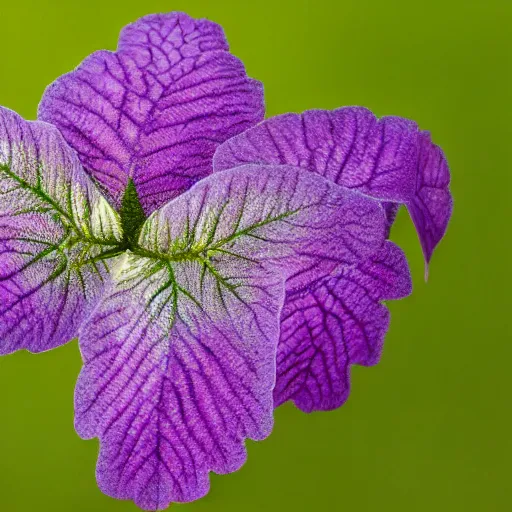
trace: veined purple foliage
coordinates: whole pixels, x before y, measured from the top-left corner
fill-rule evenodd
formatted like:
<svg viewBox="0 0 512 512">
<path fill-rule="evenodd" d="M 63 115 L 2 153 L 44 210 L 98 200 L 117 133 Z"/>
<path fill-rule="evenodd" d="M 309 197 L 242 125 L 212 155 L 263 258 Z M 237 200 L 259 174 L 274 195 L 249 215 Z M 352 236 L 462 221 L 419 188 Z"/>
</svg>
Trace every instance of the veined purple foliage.
<svg viewBox="0 0 512 512">
<path fill-rule="evenodd" d="M 379 361 L 383 343 L 389 324 L 389 310 L 382 304 L 382 300 L 399 299 L 411 294 L 411 283 L 407 262 L 403 253 L 394 243 L 387 241 L 377 253 L 356 266 L 343 266 L 310 284 L 297 287 L 288 286 L 285 303 L 281 316 L 280 340 L 277 353 L 277 379 L 274 391 L 275 406 L 292 399 L 302 411 L 329 410 L 341 406 L 348 397 L 350 389 L 350 365 L 355 364 L 367 366 L 374 365 Z"/>
<path fill-rule="evenodd" d="M 346 188 L 355 189 L 382 201 L 389 213 L 391 222 L 394 218 L 393 203 L 407 206 L 417 229 L 427 265 L 436 246 L 444 235 L 452 211 L 452 200 L 449 190 L 450 175 L 447 163 L 442 150 L 431 141 L 429 133 L 420 131 L 413 121 L 397 117 L 384 117 L 379 120 L 367 109 L 360 107 L 345 107 L 333 111 L 319 110 L 306 111 L 302 114 L 285 114 L 271 118 L 233 138 L 220 147 L 215 156 L 214 167 L 218 171 L 249 163 L 294 165 L 320 174 Z"/>
<path fill-rule="evenodd" d="M 284 174 L 280 169 L 247 166 L 207 178 L 151 216 L 141 230 L 140 248 L 118 259 L 116 278 L 88 323 L 82 328 L 80 343 L 84 364 L 76 389 L 76 425 L 80 436 L 101 438 L 101 449 L 97 475 L 101 490 L 114 497 L 132 499 L 144 509 L 164 508 L 170 503 L 198 499 L 209 490 L 208 472 L 225 473 L 237 470 L 246 459 L 244 438 L 263 439 L 271 432 L 273 409 L 272 390 L 275 380 L 276 347 L 279 335 L 279 314 L 282 306 L 285 277 L 325 262 L 351 264 L 368 257 L 384 240 L 384 220 L 378 204 L 294 167 Z"/>
<path fill-rule="evenodd" d="M 400 204 L 406 204 L 417 229 L 427 265 L 436 246 L 444 235 L 452 208 L 452 199 L 448 188 L 450 177 L 445 157 L 441 149 L 432 143 L 428 133 L 420 131 L 414 122 L 396 117 L 385 117 L 379 120 L 368 110 L 360 107 L 346 107 L 334 111 L 314 110 L 299 114 L 287 114 L 271 118 L 231 139 L 219 147 L 214 158 L 214 171 L 220 171 L 249 163 L 267 164 L 272 166 L 285 164 L 308 170 L 348 189 L 356 190 L 379 201 L 385 210 L 389 232 Z M 274 393 L 277 406 L 290 398 L 303 411 L 326 410 L 340 406 L 348 397 L 350 364 L 371 365 L 378 362 L 389 321 L 388 310 L 380 303 L 384 300 L 406 297 L 411 291 L 410 275 L 405 257 L 399 248 L 388 242 L 379 252 L 356 268 L 341 267 L 320 277 L 314 286 L 296 279 L 288 280 L 286 298 L 281 320 L 281 329 L 277 369 L 277 381 Z"/>
<path fill-rule="evenodd" d="M 123 238 L 118 216 L 84 172 L 75 153 L 66 143 L 55 127 L 42 122 L 26 122 L 13 112 L 0 106 L 0 355 L 20 349 L 40 352 L 62 345 L 77 335 L 78 329 L 99 297 L 104 282 L 108 274 L 108 262 L 102 256 L 113 251 Z"/>
<path fill-rule="evenodd" d="M 263 90 L 261 83 L 247 77 L 242 62 L 229 53 L 222 27 L 207 20 L 195 20 L 182 13 L 147 16 L 122 29 L 117 52 L 101 51 L 93 53 L 75 70 L 61 77 L 46 89 L 39 108 L 39 118 L 56 125 L 69 143 L 78 153 L 82 163 L 118 208 L 129 178 L 135 183 L 144 211 L 149 214 L 167 201 L 177 196 L 212 171 L 212 157 L 219 144 L 262 120 L 264 115 Z"/>
<path fill-rule="evenodd" d="M 230 54 L 221 27 L 207 20 L 195 20 L 182 13 L 146 16 L 122 30 L 117 52 L 98 51 L 47 88 L 39 108 L 40 121 L 29 122 L 0 106 L 0 355 L 23 349 L 38 352 L 57 347 L 77 336 L 84 364 L 75 391 L 75 427 L 81 437 L 101 440 L 96 477 L 101 490 L 114 498 L 129 499 L 145 510 L 164 510 L 170 503 L 197 500 L 209 491 L 209 472 L 228 473 L 237 470 L 246 460 L 245 439 L 262 440 L 271 433 L 274 408 L 291 399 L 304 412 L 337 408 L 349 397 L 351 364 L 371 365 L 378 362 L 390 317 L 383 301 L 405 297 L 412 289 L 405 253 L 387 238 L 400 204 L 406 204 L 416 225 L 427 263 L 446 230 L 452 207 L 448 168 L 442 151 L 411 121 L 394 117 L 376 119 L 368 110 L 357 107 L 283 115 L 264 121 L 262 85 L 247 77 L 243 64 Z"/>
</svg>

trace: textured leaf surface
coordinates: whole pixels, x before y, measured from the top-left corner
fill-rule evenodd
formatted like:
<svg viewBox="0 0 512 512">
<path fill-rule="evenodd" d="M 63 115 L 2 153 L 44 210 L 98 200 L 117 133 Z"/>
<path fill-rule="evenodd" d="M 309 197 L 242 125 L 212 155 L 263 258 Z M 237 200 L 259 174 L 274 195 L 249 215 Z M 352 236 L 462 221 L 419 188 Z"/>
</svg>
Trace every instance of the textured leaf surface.
<svg viewBox="0 0 512 512">
<path fill-rule="evenodd" d="M 432 142 L 428 133 L 419 131 L 416 123 L 397 117 L 384 117 L 379 120 L 368 110 L 360 107 L 348 107 L 332 111 L 318 110 L 307 111 L 302 114 L 286 114 L 272 118 L 226 142 L 217 150 L 214 161 L 214 168 L 219 171 L 248 163 L 274 164 L 290 164 L 316 172 L 345 187 L 357 190 L 383 201 L 406 204 L 418 231 L 427 264 L 436 246 L 444 235 L 452 211 L 452 200 L 449 190 L 450 177 L 447 162 L 441 149 Z M 386 204 L 392 223 L 395 211 L 391 204 Z"/>
<path fill-rule="evenodd" d="M 0 353 L 4 354 L 23 348 L 36 352 L 47 350 L 67 342 L 75 336 L 78 328 L 97 298 L 108 275 L 108 268 L 101 255 L 112 250 L 122 236 L 118 217 L 84 172 L 76 155 L 67 145 L 55 127 L 39 122 L 27 122 L 11 111 L 0 107 Z"/>
<path fill-rule="evenodd" d="M 101 184 L 118 206 L 129 179 L 133 179 L 146 214 L 150 213 L 170 199 L 177 196 L 212 171 L 212 157 L 219 144 L 262 120 L 264 115 L 262 84 L 247 77 L 242 63 L 231 55 L 221 27 L 207 20 L 194 20 L 182 12 L 147 16 L 122 29 L 117 52 L 99 51 L 91 55 L 74 71 L 61 77 L 46 90 L 39 109 L 39 118 L 57 125 L 69 144 L 76 149 L 84 166 Z"/>
<path fill-rule="evenodd" d="M 294 275 L 293 282 L 310 282 L 315 272 L 327 270 L 341 263 L 355 264 L 376 251 L 384 241 L 385 217 L 378 203 L 337 186 L 316 175 L 284 166 L 277 168 L 247 166 L 211 176 L 152 215 L 142 228 L 138 253 L 125 255 L 118 261 L 115 281 L 80 336 L 84 366 L 76 389 L 76 426 L 80 435 L 87 438 L 97 436 L 102 440 L 97 475 L 101 490 L 115 497 L 134 500 L 137 505 L 148 510 L 163 509 L 172 501 L 191 501 L 208 492 L 208 472 L 226 473 L 238 469 L 246 459 L 244 438 L 262 439 L 271 432 L 276 350 L 285 280 Z"/>
<path fill-rule="evenodd" d="M 354 267 L 343 267 L 306 287 L 287 292 L 285 304 L 281 317 L 281 334 L 277 358 L 277 379 L 274 395 L 276 407 L 290 399 L 303 411 L 328 410 L 341 406 L 348 397 L 350 389 L 350 365 L 357 364 L 368 366 L 378 363 L 389 322 L 389 312 L 381 301 L 402 298 L 411 293 L 411 280 L 405 256 L 396 245 L 388 241 L 376 255 Z"/>
</svg>

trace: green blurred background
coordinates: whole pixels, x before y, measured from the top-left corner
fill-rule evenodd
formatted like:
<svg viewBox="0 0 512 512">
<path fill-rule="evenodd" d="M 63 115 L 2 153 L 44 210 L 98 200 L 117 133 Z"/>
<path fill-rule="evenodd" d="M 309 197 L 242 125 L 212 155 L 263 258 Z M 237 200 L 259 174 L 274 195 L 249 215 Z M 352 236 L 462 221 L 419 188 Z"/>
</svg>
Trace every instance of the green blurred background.
<svg viewBox="0 0 512 512">
<path fill-rule="evenodd" d="M 445 150 L 452 170 L 455 211 L 447 236 L 434 256 L 428 284 L 423 281 L 423 261 L 415 232 L 405 210 L 401 212 L 392 236 L 407 252 L 415 281 L 412 297 L 390 304 L 393 319 L 381 363 L 373 368 L 354 368 L 352 394 L 347 404 L 335 412 L 305 415 L 289 404 L 277 410 L 275 432 L 263 443 L 250 443 L 248 463 L 236 474 L 212 477 L 211 494 L 197 503 L 174 506 L 186 512 L 288 511 L 512 511 L 511 483 L 512 431 L 511 223 L 512 211 L 509 200 L 511 186 L 512 4 L 509 0 L 376 1 L 362 0 L 303 1 L 266 0 L 254 1 L 57 1 L 0 0 L 0 103 L 32 119 L 45 86 L 96 49 L 114 49 L 120 28 L 144 14 L 181 9 L 196 17 L 208 17 L 224 26 L 234 53 L 243 59 L 250 74 L 265 83 L 268 115 L 311 108 L 333 108 L 345 105 L 365 105 L 379 115 L 395 114 L 415 119 Z M 81 364 L 76 342 L 49 353 L 37 355 L 20 353 L 0 359 L 0 511 L 136 512 L 135 505 L 105 497 L 96 487 L 94 476 L 97 442 L 80 440 L 73 430 L 73 386 Z"/>
</svg>

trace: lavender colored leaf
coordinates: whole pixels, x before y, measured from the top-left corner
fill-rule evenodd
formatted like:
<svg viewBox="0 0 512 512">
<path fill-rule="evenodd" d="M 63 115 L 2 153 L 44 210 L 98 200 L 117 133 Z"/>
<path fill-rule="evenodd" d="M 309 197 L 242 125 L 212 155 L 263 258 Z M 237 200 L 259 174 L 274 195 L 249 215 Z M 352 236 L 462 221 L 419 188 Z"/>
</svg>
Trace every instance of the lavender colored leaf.
<svg viewBox="0 0 512 512">
<path fill-rule="evenodd" d="M 38 352 L 59 346 L 76 336 L 79 325 L 85 318 L 101 292 L 104 281 L 108 279 L 108 266 L 101 256 L 113 250 L 122 237 L 118 216 L 112 209 L 85 173 L 75 153 L 66 143 L 56 128 L 43 122 L 26 122 L 14 112 L 0 107 L 0 355 L 23 349 Z"/>
<path fill-rule="evenodd" d="M 76 389 L 76 427 L 82 438 L 100 437 L 101 447 L 97 472 L 99 487 L 110 496 L 132 500 L 146 510 L 165 509 L 171 501 L 189 501 L 202 497 L 209 489 L 208 472 L 227 473 L 237 470 L 246 460 L 244 439 L 263 439 L 271 432 L 276 349 L 279 336 L 279 319 L 286 279 L 311 281 L 314 268 L 326 271 L 342 263 L 355 265 L 378 250 L 384 242 L 385 218 L 377 202 L 346 190 L 314 174 L 283 166 L 278 168 L 250 166 L 223 172 L 207 178 L 153 214 L 141 229 L 139 247 L 119 258 L 116 265 L 115 278 L 79 338 L 84 364 Z"/>
<path fill-rule="evenodd" d="M 77 151 L 84 166 L 100 184 L 119 209 L 127 183 L 132 178 L 146 215 L 212 172 L 212 157 L 219 144 L 262 120 L 264 115 L 263 91 L 260 83 L 247 77 L 242 62 L 230 54 L 221 26 L 204 19 L 196 20 L 181 12 L 146 16 L 122 29 L 117 52 L 99 51 L 90 56 L 75 70 L 59 78 L 47 88 L 39 108 L 39 118 L 54 124 L 60 129 L 68 143 Z"/>
<path fill-rule="evenodd" d="M 348 397 L 350 389 L 350 365 L 355 364 L 368 366 L 376 364 L 379 360 L 385 335 L 389 324 L 389 312 L 381 301 L 402 298 L 411 293 L 411 281 L 405 254 L 394 244 L 388 240 L 376 255 L 356 266 L 350 267 L 345 266 L 306 287 L 287 291 L 285 304 L 281 316 L 281 334 L 277 357 L 277 381 L 274 391 L 275 407 L 291 399 L 304 412 L 333 409 L 342 405 Z"/>
<path fill-rule="evenodd" d="M 321 110 L 306 111 L 302 114 L 286 114 L 272 118 L 224 143 L 215 154 L 214 169 L 218 171 L 249 163 L 272 164 L 289 164 L 316 172 L 345 187 L 355 189 L 385 202 L 392 223 L 396 211 L 390 203 L 401 203 L 406 204 L 417 229 L 427 265 L 436 246 L 444 235 L 452 211 L 452 200 L 449 190 L 450 177 L 447 162 L 441 149 L 432 142 L 428 133 L 420 131 L 414 122 L 397 117 L 384 117 L 379 120 L 368 110 L 360 107 L 348 107 L 331 111 Z"/>
</svg>

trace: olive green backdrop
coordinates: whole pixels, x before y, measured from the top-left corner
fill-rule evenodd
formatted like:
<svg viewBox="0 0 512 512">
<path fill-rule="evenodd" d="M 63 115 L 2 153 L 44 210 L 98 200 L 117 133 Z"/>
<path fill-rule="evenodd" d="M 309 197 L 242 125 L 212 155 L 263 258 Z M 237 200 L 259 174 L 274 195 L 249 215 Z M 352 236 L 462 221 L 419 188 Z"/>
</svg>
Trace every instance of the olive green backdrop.
<svg viewBox="0 0 512 512">
<path fill-rule="evenodd" d="M 181 9 L 196 17 L 206 17 L 223 24 L 234 53 L 243 59 L 250 74 L 265 83 L 268 115 L 311 108 L 333 108 L 345 105 L 365 105 L 379 115 L 395 114 L 415 119 L 445 149 L 452 171 L 455 212 L 446 237 L 434 255 L 428 285 L 423 282 L 423 264 L 419 243 L 406 211 L 401 211 L 392 236 L 407 252 L 415 282 L 412 297 L 391 304 L 392 322 L 381 363 L 374 368 L 354 368 L 352 394 L 347 404 L 338 411 L 305 415 L 288 404 L 277 411 L 275 431 L 267 441 L 249 444 L 249 460 L 240 472 L 226 476 L 212 476 L 211 494 L 197 503 L 173 506 L 183 512 L 218 511 L 443 511 L 512 511 L 511 482 L 512 433 L 511 220 L 511 118 L 512 2 L 508 0 L 377 1 L 347 0 L 172 1 L 132 0 L 48 1 L 0 0 L 0 103 L 32 119 L 45 86 L 96 49 L 114 49 L 120 28 L 143 14 Z M 19 353 L 0 359 L 0 510 L 7 512 L 135 512 L 136 506 L 101 495 L 93 476 L 98 443 L 80 440 L 73 430 L 73 387 L 81 364 L 76 341 L 52 352 L 38 355 Z"/>
</svg>

